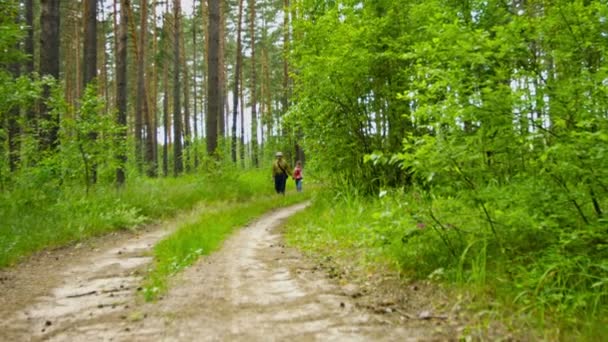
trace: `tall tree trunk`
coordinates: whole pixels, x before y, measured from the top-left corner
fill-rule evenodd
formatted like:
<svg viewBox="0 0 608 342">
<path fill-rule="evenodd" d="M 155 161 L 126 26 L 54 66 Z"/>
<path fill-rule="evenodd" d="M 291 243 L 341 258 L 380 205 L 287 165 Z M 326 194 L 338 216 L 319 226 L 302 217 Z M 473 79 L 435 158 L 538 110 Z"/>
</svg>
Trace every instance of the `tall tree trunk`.
<svg viewBox="0 0 608 342">
<path fill-rule="evenodd" d="M 180 57 L 180 63 L 182 64 L 183 72 L 183 81 L 184 85 L 183 89 L 184 101 L 184 112 L 183 131 L 184 139 L 185 159 L 184 161 L 187 173 L 190 171 L 190 152 L 189 147 L 192 139 L 191 135 L 190 122 L 190 87 L 189 80 L 188 67 L 186 62 L 185 39 L 185 33 L 181 32 L 180 42 L 182 47 Z"/>
<path fill-rule="evenodd" d="M 226 88 L 225 59 L 225 20 L 226 17 L 225 12 L 225 8 L 226 2 L 222 0 L 219 0 L 220 3 L 219 8 L 219 56 L 218 60 L 219 80 L 219 88 L 220 108 L 222 108 L 218 117 L 218 137 L 225 137 L 225 133 L 226 121 L 224 116 L 226 112 L 224 111 L 225 107 L 227 90 Z"/>
<path fill-rule="evenodd" d="M 193 5 L 193 17 L 192 32 L 193 70 L 193 75 L 192 79 L 193 87 L 193 139 L 195 143 L 193 147 L 194 161 L 194 169 L 196 170 L 199 164 L 197 144 L 198 136 L 198 104 L 197 81 L 197 67 L 198 63 L 197 58 L 197 41 L 196 8 L 196 1 Z"/>
<path fill-rule="evenodd" d="M 250 16 L 250 21 L 249 25 L 251 40 L 251 133 L 252 163 L 254 167 L 259 167 L 258 152 L 258 135 L 257 114 L 256 109 L 257 105 L 256 82 L 257 84 L 256 75 L 255 43 L 255 31 L 256 13 L 255 9 L 256 5 L 256 0 L 249 0 Z"/>
<path fill-rule="evenodd" d="M 244 72 L 242 66 L 240 69 L 239 81 L 240 87 L 239 85 L 240 111 L 240 153 L 241 165 L 244 169 L 245 165 L 245 152 L 246 148 L 245 143 L 245 124 L 244 119 L 245 115 L 244 86 Z M 241 54 L 241 65 L 242 63 L 242 52 Z"/>
<path fill-rule="evenodd" d="M 109 90 L 108 67 L 108 59 L 109 61 L 108 52 L 106 47 L 107 41 L 107 34 L 108 30 L 106 17 L 104 9 L 104 6 L 101 6 L 101 11 L 100 15 L 104 19 L 102 23 L 102 29 L 99 33 L 98 40 L 98 50 L 102 51 L 101 73 L 100 77 L 99 88 L 100 94 L 102 94 L 104 99 L 105 105 L 104 112 L 106 116 L 109 111 Z"/>
<path fill-rule="evenodd" d="M 144 140 L 143 125 L 144 117 L 147 117 L 147 105 L 145 89 L 145 51 L 146 43 L 147 11 L 147 0 L 143 1 L 140 1 L 140 30 L 139 35 L 137 38 L 137 90 L 134 128 L 135 150 L 135 160 L 139 171 L 142 172 L 144 163 L 146 164 L 145 169 L 148 170 L 147 160 L 143 161 L 143 150 Z"/>
<path fill-rule="evenodd" d="M 207 151 L 209 155 L 215 154 L 218 141 L 218 120 L 222 114 L 220 74 L 220 18 L 220 0 L 209 0 L 208 15 L 208 61 L 207 65 L 208 69 L 207 102 L 207 117 L 206 124 Z"/>
<path fill-rule="evenodd" d="M 7 114 L 8 127 L 7 131 L 8 135 L 9 171 L 14 172 L 17 170 L 19 161 L 20 141 L 20 133 L 19 120 L 21 108 L 18 106 L 13 106 Z M 15 78 L 19 77 L 21 68 L 19 63 L 14 63 L 9 66 L 9 71 Z M 19 12 L 15 11 L 15 22 L 18 26 L 21 22 Z M 19 50 L 19 45 L 17 42 L 15 49 Z M 0 121 L 0 125 L 4 122 Z"/>
<path fill-rule="evenodd" d="M 163 121 L 163 163 L 162 167 L 163 171 L 163 176 L 167 178 L 169 169 L 168 160 L 169 134 L 170 134 L 169 123 L 169 80 L 168 76 L 169 70 L 169 59 L 167 58 L 169 50 L 169 21 L 167 17 L 169 10 L 168 0 L 165 4 L 165 11 L 163 15 L 163 26 L 162 30 L 164 39 L 162 48 L 163 50 Z"/>
<path fill-rule="evenodd" d="M 239 101 L 239 81 L 241 65 L 242 61 L 241 48 L 241 34 L 242 20 L 243 4 L 243 0 L 239 0 L 238 5 L 237 30 L 237 34 L 236 57 L 234 75 L 233 102 L 232 129 L 232 139 L 231 152 L 232 160 L 236 165 L 237 159 L 237 120 Z"/>
<path fill-rule="evenodd" d="M 182 173 L 183 169 L 182 132 L 180 93 L 180 14 L 181 16 L 180 0 L 174 0 L 174 50 L 173 59 L 174 57 L 173 92 L 174 97 L 173 107 L 174 151 L 174 175 L 177 176 Z"/>
<path fill-rule="evenodd" d="M 143 164 L 146 174 L 151 177 L 155 177 L 157 168 L 154 162 L 154 137 L 155 133 L 149 109 L 148 93 L 146 90 L 146 52 L 147 42 L 148 0 L 140 2 L 140 33 L 138 38 L 139 52 L 137 57 L 138 61 L 137 91 L 135 125 L 136 153 L 139 160 L 143 151 Z M 139 143 L 139 151 L 136 151 Z"/>
<path fill-rule="evenodd" d="M 168 77 L 168 67 L 166 59 L 165 59 L 163 67 L 163 127 L 164 131 L 163 150 L 163 176 L 168 177 L 168 156 L 169 134 L 169 100 L 168 96 L 169 92 Z"/>
<path fill-rule="evenodd" d="M 289 0 L 284 0 L 284 6 L 283 39 L 283 56 L 284 54 L 283 63 L 283 95 L 281 100 L 282 104 L 282 113 L 285 114 L 288 109 L 289 103 L 288 103 L 290 94 L 289 85 L 289 57 L 290 29 L 290 21 Z"/>
<path fill-rule="evenodd" d="M 151 94 L 150 109 L 149 108 L 146 124 L 146 128 L 149 133 L 147 137 L 147 152 L 151 154 L 151 170 L 153 170 L 152 176 L 157 176 L 158 170 L 158 146 L 157 127 L 158 129 L 157 114 L 158 88 L 158 64 L 156 61 L 158 50 L 158 26 L 156 23 L 157 14 L 156 10 L 158 2 L 155 0 L 153 1 L 152 16 L 154 24 L 152 55 L 155 61 L 152 65 L 152 79 L 147 88 Z"/>
<path fill-rule="evenodd" d="M 15 172 L 18 167 L 20 155 L 20 129 L 19 124 L 20 110 L 20 106 L 15 106 L 7 113 L 8 121 L 8 132 L 9 164 L 9 168 L 11 172 Z M 18 77 L 20 73 L 20 68 L 19 64 L 12 64 L 9 68 L 14 77 Z"/>
<path fill-rule="evenodd" d="M 26 26 L 27 34 L 25 38 L 24 47 L 25 52 L 29 57 L 24 64 L 24 73 L 29 74 L 34 71 L 34 11 L 33 0 L 24 0 L 25 12 L 25 22 Z"/>
<path fill-rule="evenodd" d="M 97 0 L 84 0 L 84 19 L 85 23 L 84 28 L 83 53 L 84 60 L 83 63 L 83 89 L 97 77 Z M 97 180 L 97 166 L 94 160 L 90 167 L 91 167 L 88 180 L 89 184 L 95 184 Z M 91 142 L 94 142 L 97 138 L 97 132 L 90 132 L 88 137 Z"/>
<path fill-rule="evenodd" d="M 34 11 L 33 0 L 24 0 L 25 12 L 25 22 L 26 26 L 27 34 L 25 38 L 24 47 L 25 52 L 29 57 L 24 64 L 24 68 L 23 73 L 30 75 L 34 70 L 34 62 L 35 58 L 34 49 Z M 30 129 L 36 130 L 36 113 L 34 108 L 28 108 L 26 112 L 26 125 L 23 127 L 31 127 Z"/>
<path fill-rule="evenodd" d="M 125 170 L 127 159 L 127 154 L 125 148 L 127 141 L 127 62 L 128 12 L 129 0 L 121 0 L 120 13 L 120 21 L 116 51 L 117 51 L 116 62 L 116 82 L 117 86 L 116 93 L 116 103 L 117 111 L 116 122 L 122 130 L 118 135 L 117 143 L 119 151 L 117 155 L 118 163 L 116 174 L 116 181 L 119 186 L 124 185 L 126 172 Z M 116 7 L 114 7 L 115 11 L 114 15 L 117 16 Z"/>
<path fill-rule="evenodd" d="M 59 78 L 59 69 L 60 65 L 59 60 L 60 34 L 59 30 L 60 26 L 60 13 L 59 0 L 41 0 L 41 12 L 40 23 L 41 27 L 40 40 L 40 75 L 44 76 L 49 75 L 57 79 Z M 48 128 L 41 133 L 40 139 L 40 143 L 43 150 L 47 150 L 56 149 L 59 143 L 58 139 L 59 125 L 59 117 L 52 115 L 50 109 L 44 100 L 41 105 L 40 118 L 48 123 Z M 47 100 L 51 97 L 50 87 L 45 86 L 43 90 L 43 99 Z"/>
<path fill-rule="evenodd" d="M 84 31 L 83 56 L 84 56 L 83 71 L 83 86 L 85 87 L 97 77 L 97 0 L 84 0 L 84 22 L 85 20 Z"/>
<path fill-rule="evenodd" d="M 80 44 L 82 31 L 82 24 L 77 18 L 71 19 L 74 30 L 74 36 L 73 40 L 75 48 L 75 65 L 74 69 L 75 79 L 75 83 L 73 101 L 70 103 L 75 107 L 78 99 L 82 96 L 84 87 L 83 86 L 83 67 L 84 61 L 81 59 L 82 55 L 82 50 L 81 52 L 82 45 Z"/>
</svg>

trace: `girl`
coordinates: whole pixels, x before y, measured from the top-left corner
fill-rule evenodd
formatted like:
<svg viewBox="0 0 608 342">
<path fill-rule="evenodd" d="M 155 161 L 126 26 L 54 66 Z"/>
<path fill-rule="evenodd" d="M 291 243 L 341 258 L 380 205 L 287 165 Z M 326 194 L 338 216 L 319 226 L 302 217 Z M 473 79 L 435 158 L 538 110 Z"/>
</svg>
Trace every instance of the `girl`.
<svg viewBox="0 0 608 342">
<path fill-rule="evenodd" d="M 301 161 L 297 161 L 296 164 L 296 166 L 293 173 L 293 178 L 295 179 L 297 191 L 300 192 L 302 192 L 302 181 L 303 177 L 302 172 L 302 165 Z"/>
</svg>

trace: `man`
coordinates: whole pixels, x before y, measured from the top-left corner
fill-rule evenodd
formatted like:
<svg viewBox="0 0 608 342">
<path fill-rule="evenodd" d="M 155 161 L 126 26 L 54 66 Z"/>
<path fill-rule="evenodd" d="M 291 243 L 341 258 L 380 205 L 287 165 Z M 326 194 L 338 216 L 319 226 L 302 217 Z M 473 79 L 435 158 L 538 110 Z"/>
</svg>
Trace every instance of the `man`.
<svg viewBox="0 0 608 342">
<path fill-rule="evenodd" d="M 276 152 L 276 158 L 273 163 L 272 168 L 272 172 L 275 184 L 275 190 L 277 194 L 285 194 L 286 182 L 289 176 L 291 176 L 291 170 L 288 164 L 283 158 L 282 152 Z"/>
</svg>

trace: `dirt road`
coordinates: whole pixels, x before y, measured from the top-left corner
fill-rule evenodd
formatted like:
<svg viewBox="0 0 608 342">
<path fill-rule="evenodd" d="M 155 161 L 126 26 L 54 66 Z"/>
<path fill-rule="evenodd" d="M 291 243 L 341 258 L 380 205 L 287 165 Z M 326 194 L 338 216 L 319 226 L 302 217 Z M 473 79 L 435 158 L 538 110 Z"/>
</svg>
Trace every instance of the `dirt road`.
<svg viewBox="0 0 608 342">
<path fill-rule="evenodd" d="M 2 295 L 0 314 L 0 340 L 5 341 L 228 341 L 312 341 L 362 341 L 418 341 L 429 337 L 429 326 L 408 327 L 386 317 L 357 306 L 348 291 L 328 279 L 311 263 L 294 250 L 284 246 L 280 229 L 283 220 L 306 206 L 298 205 L 269 213 L 250 225 L 241 229 L 228 239 L 220 251 L 203 259 L 173 279 L 170 292 L 158 303 L 144 303 L 138 294 L 143 274 L 151 261 L 149 250 L 160 239 L 168 233 L 180 218 L 162 228 L 156 228 L 139 235 L 107 237 L 91 245 L 54 252 L 36 257 L 21 266 L 0 272 L 0 288 Z"/>
</svg>

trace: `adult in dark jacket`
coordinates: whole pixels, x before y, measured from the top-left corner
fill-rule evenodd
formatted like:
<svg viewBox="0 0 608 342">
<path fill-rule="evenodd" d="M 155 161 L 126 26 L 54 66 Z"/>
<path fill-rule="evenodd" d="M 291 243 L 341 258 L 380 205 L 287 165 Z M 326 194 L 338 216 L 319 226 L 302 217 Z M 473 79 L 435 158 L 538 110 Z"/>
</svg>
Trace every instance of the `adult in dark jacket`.
<svg viewBox="0 0 608 342">
<path fill-rule="evenodd" d="M 278 152 L 275 154 L 276 158 L 273 162 L 272 168 L 272 172 L 275 184 L 275 190 L 277 194 L 285 194 L 286 182 L 288 177 L 292 175 L 291 169 L 286 160 L 284 160 L 282 152 Z"/>
</svg>

